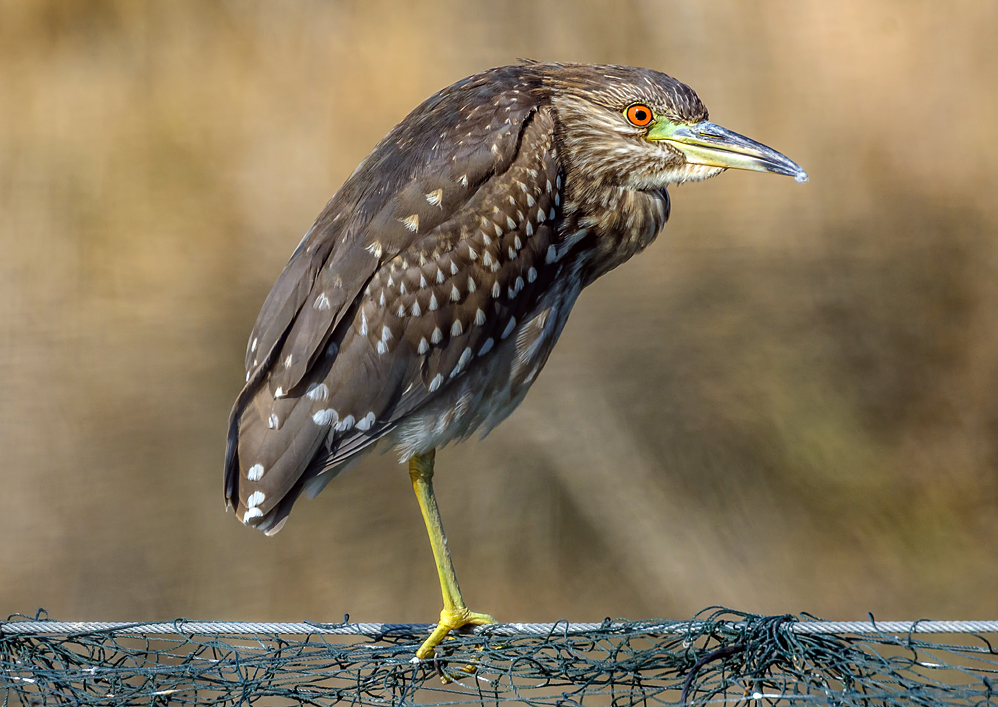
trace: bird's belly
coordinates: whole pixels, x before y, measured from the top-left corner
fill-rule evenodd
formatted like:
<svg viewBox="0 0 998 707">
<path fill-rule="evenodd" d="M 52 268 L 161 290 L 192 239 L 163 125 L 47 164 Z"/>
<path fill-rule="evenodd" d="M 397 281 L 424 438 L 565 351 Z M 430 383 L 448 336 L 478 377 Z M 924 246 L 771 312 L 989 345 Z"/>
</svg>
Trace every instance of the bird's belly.
<svg viewBox="0 0 998 707">
<path fill-rule="evenodd" d="M 479 361 L 422 408 L 406 417 L 384 440 L 381 449 L 394 451 L 403 461 L 413 456 L 468 437 L 478 430 L 484 436 L 507 417 L 521 402 L 543 367 L 562 330 L 582 286 L 576 282 L 553 289 L 539 302 L 539 306 L 503 340 L 496 346 L 491 355 Z"/>
</svg>

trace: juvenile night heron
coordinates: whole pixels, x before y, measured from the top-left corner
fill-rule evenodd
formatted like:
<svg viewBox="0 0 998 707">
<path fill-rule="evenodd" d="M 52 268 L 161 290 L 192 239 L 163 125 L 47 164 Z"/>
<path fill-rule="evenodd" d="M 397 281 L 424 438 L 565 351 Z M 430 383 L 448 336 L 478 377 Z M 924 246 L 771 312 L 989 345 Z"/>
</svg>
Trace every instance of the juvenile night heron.
<svg viewBox="0 0 998 707">
<path fill-rule="evenodd" d="M 377 446 L 408 459 L 411 480 L 426 523 L 442 587 L 444 607 L 437 628 L 416 653 L 428 657 L 451 629 L 494 621 L 489 615 L 468 611 L 458 587 L 431 485 L 435 448 L 496 426 L 519 404 L 546 361 L 582 288 L 650 245 L 670 215 L 669 184 L 707 179 L 729 168 L 774 172 L 806 180 L 804 170 L 780 153 L 707 121 L 707 110 L 692 89 L 667 75 L 637 67 L 526 62 L 471 76 L 433 95 L 394 128 L 370 153 L 331 200 L 295 250 L 265 302 L 251 334 L 245 359 L 246 381 L 230 416 L 225 468 L 225 498 L 242 521 L 271 535 L 280 530 L 300 493 L 313 497 L 346 466 Z"/>
</svg>

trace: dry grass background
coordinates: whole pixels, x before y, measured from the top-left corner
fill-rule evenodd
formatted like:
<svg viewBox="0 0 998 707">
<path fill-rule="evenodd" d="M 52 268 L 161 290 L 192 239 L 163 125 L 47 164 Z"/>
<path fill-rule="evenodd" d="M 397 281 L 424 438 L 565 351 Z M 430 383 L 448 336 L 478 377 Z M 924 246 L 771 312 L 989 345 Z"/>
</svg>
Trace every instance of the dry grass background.
<svg viewBox="0 0 998 707">
<path fill-rule="evenodd" d="M 372 458 L 297 509 L 284 532 L 268 540 L 222 512 L 221 467 L 227 411 L 242 381 L 242 350 L 257 311 L 284 262 L 323 204 L 377 140 L 425 96 L 470 73 L 525 57 L 644 65 L 671 73 L 697 88 L 715 121 L 782 150 L 809 170 L 811 183 L 741 172 L 673 191 L 673 218 L 654 247 L 585 292 L 548 366 L 519 412 L 483 442 L 470 442 L 439 454 L 438 492 L 458 571 L 471 606 L 508 620 L 682 617 L 713 603 L 772 613 L 806 610 L 831 618 L 998 618 L 998 205 L 998 5 L 992 2 L 618 2 L 268 2 L 0 0 L 0 613 L 46 609 L 64 620 L 133 620 L 187 617 L 250 620 L 433 620 L 440 605 L 431 557 L 405 471 L 389 458 Z"/>
</svg>

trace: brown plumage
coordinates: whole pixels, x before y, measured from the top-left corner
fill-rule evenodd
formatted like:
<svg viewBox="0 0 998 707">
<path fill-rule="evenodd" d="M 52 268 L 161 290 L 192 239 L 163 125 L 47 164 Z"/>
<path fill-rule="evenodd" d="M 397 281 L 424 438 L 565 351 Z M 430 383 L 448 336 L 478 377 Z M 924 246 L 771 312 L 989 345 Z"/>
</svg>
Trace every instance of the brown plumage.
<svg viewBox="0 0 998 707">
<path fill-rule="evenodd" d="M 489 70 L 448 87 L 421 104 L 376 146 L 327 205 L 296 249 L 266 301 L 251 334 L 245 360 L 246 383 L 231 413 L 225 471 L 225 498 L 242 521 L 272 534 L 281 528 L 301 491 L 314 495 L 347 464 L 379 442 L 405 460 L 499 423 L 517 406 L 543 366 L 582 288 L 651 244 L 669 216 L 668 184 L 708 178 L 731 166 L 802 176 L 800 168 L 775 151 L 706 122 L 707 110 L 691 88 L 662 73 L 629 67 L 530 63 Z"/>
</svg>

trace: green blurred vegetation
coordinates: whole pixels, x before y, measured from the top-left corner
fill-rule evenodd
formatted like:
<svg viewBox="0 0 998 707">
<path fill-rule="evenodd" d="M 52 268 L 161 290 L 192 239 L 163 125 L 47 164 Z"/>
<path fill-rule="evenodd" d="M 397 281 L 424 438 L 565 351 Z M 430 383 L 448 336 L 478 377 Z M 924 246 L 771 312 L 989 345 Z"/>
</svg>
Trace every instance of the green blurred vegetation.
<svg viewBox="0 0 998 707">
<path fill-rule="evenodd" d="M 369 459 L 314 500 L 301 502 L 281 535 L 266 539 L 222 511 L 221 466 L 227 413 L 242 381 L 242 352 L 256 313 L 285 260 L 328 198 L 381 136 L 427 95 L 468 74 L 521 57 L 644 65 L 675 75 L 699 91 L 714 121 L 780 149 L 808 169 L 810 184 L 742 172 L 673 190 L 673 217 L 657 244 L 583 294 L 555 354 L 522 408 L 488 438 L 445 450 L 438 458 L 438 492 L 459 575 L 471 607 L 510 620 L 682 617 L 715 602 L 758 613 L 808 611 L 831 618 L 996 618 L 998 575 L 998 169 L 998 5 L 992 2 L 677 2 L 269 2 L 0 0 L 0 600 L 7 613 L 45 607 L 56 617 L 77 620 L 142 620 L 181 616 L 245 620 L 434 620 L 440 604 L 432 560 L 405 471 L 389 458 Z"/>
</svg>

